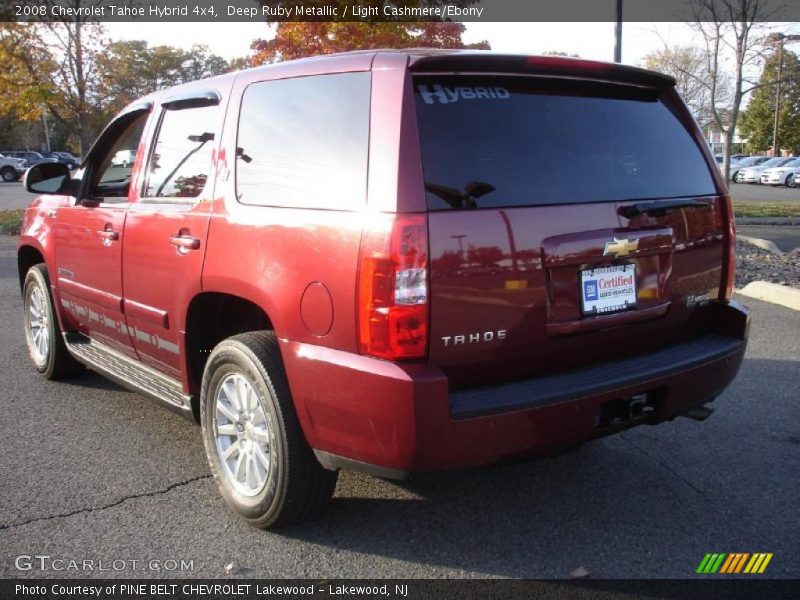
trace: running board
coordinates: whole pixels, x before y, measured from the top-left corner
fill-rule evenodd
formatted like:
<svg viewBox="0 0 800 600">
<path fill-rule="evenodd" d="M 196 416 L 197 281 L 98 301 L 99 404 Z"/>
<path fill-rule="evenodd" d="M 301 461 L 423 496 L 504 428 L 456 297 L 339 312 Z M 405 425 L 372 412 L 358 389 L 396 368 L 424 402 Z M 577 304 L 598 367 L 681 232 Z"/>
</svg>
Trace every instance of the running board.
<svg viewBox="0 0 800 600">
<path fill-rule="evenodd" d="M 185 394 L 179 382 L 101 343 L 92 340 L 80 334 L 66 333 L 63 336 L 68 351 L 79 361 L 100 374 L 123 386 L 158 402 L 171 410 L 188 417 L 192 419 L 192 407 L 191 396 Z"/>
</svg>

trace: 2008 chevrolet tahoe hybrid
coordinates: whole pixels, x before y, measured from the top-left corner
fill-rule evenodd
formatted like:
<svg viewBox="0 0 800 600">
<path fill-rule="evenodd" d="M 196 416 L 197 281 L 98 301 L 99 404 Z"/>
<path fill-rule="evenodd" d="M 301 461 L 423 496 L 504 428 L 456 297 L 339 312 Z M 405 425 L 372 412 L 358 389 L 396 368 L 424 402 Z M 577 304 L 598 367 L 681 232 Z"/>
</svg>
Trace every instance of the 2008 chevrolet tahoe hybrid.
<svg viewBox="0 0 800 600">
<path fill-rule="evenodd" d="M 28 189 L 42 194 L 26 211 L 18 252 L 26 338 L 32 362 L 49 379 L 68 377 L 85 365 L 200 422 L 210 467 L 226 502 L 241 516 L 261 528 L 298 522 L 321 508 L 332 494 L 339 467 L 392 477 L 551 453 L 639 423 L 653 424 L 683 414 L 703 418 L 706 407 L 734 379 L 746 347 L 748 311 L 730 301 L 734 267 L 734 222 L 727 190 L 698 129 L 667 76 L 630 67 L 572 59 L 421 50 L 363 52 L 301 60 L 230 74 L 154 93 L 128 106 L 102 133 L 73 180 L 62 164 L 39 164 L 27 176 Z M 115 154 L 133 150 L 136 162 L 128 168 L 112 164 Z"/>
</svg>

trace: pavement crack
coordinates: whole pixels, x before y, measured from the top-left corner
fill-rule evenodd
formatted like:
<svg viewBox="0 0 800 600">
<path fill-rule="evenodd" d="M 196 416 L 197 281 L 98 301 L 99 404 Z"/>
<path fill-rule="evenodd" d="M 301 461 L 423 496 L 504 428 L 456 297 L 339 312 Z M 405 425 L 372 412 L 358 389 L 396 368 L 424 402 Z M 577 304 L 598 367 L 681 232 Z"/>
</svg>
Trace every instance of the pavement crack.
<svg viewBox="0 0 800 600">
<path fill-rule="evenodd" d="M 79 509 L 69 512 L 45 516 L 31 518 L 20 522 L 5 524 L 0 524 L 0 531 L 12 529 L 39 522 L 71 517 L 79 514 L 103 511 L 112 508 L 119 506 L 129 500 L 158 496 L 168 493 L 173 490 L 199 481 L 212 478 L 212 475 L 202 475 L 173 483 L 162 489 L 135 494 L 128 495 L 108 504 L 97 507 L 92 507 Z"/>
<path fill-rule="evenodd" d="M 619 437 L 641 454 L 652 460 L 680 481 L 703 497 L 708 503 L 714 504 L 703 489 L 697 486 L 679 473 L 679 472 L 659 458 L 649 453 L 642 447 L 636 444 L 622 433 Z"/>
</svg>

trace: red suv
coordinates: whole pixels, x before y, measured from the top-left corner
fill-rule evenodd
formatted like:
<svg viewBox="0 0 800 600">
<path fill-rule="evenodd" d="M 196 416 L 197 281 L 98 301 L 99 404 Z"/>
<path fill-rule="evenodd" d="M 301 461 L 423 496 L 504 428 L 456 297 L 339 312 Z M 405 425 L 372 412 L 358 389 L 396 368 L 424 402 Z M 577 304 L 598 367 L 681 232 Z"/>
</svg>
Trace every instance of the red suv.
<svg viewBox="0 0 800 600">
<path fill-rule="evenodd" d="M 39 164 L 27 174 L 27 189 L 41 194 L 26 211 L 18 252 L 26 337 L 33 364 L 49 379 L 66 377 L 87 366 L 200 422 L 211 470 L 227 503 L 248 522 L 263 528 L 297 522 L 320 509 L 332 494 L 340 467 L 401 479 L 412 472 L 475 466 L 550 453 L 641 423 L 654 424 L 683 414 L 703 419 L 711 402 L 734 378 L 746 348 L 748 312 L 730 301 L 734 264 L 734 223 L 727 191 L 702 136 L 667 76 L 630 67 L 554 57 L 503 56 L 489 53 L 415 50 L 364 52 L 294 61 L 235 73 L 157 92 L 127 107 L 103 132 L 73 179 L 63 164 Z M 126 150 L 134 153 L 134 164 L 125 167 L 113 158 Z"/>
</svg>

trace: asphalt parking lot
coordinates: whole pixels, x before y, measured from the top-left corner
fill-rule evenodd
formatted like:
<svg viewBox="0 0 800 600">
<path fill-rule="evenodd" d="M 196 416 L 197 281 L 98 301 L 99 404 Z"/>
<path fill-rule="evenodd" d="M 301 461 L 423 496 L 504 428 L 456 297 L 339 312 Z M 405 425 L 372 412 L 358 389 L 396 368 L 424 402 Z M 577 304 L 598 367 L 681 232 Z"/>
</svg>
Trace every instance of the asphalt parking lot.
<svg viewBox="0 0 800 600">
<path fill-rule="evenodd" d="M 330 508 L 322 518 L 279 533 L 262 532 L 243 524 L 227 510 L 208 474 L 198 427 L 89 372 L 70 382 L 50 383 L 41 378 L 28 363 L 21 332 L 14 238 L 0 235 L 0 370 L 2 374 L 0 488 L 0 577 L 111 576 L 162 577 L 166 575 L 225 577 L 224 565 L 237 560 L 243 577 L 564 577 L 581 565 L 600 578 L 691 578 L 706 552 L 774 552 L 774 557 L 763 577 L 800 578 L 800 476 L 800 335 L 800 312 L 748 299 L 754 313 L 750 346 L 739 378 L 715 404 L 715 414 L 703 423 L 682 418 L 656 427 L 642 427 L 586 445 L 573 452 L 532 462 L 425 478 L 400 484 L 344 472 Z M 65 560 L 128 561 L 121 572 L 17 571 L 16 556 L 37 554 Z M 151 561 L 191 561 L 192 571 L 141 570 Z"/>
</svg>

